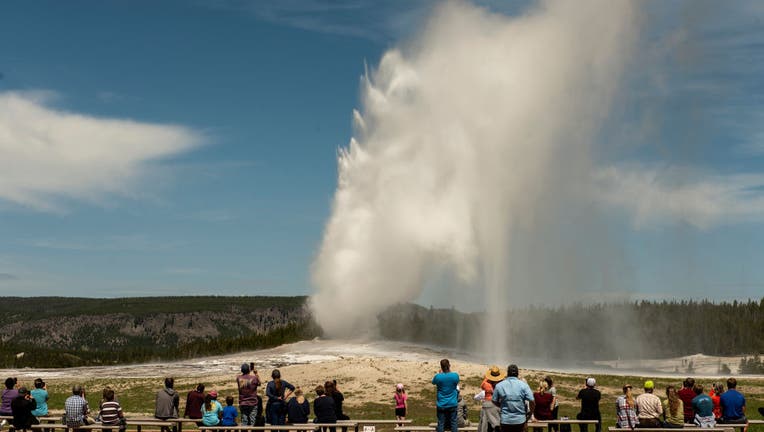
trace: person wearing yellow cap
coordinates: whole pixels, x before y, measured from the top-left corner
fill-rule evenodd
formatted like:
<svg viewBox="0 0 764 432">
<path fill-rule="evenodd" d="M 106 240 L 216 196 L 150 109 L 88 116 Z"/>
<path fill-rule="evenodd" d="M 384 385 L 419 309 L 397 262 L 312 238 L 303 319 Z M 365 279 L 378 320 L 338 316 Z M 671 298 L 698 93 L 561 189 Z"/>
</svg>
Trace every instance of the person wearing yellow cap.
<svg viewBox="0 0 764 432">
<path fill-rule="evenodd" d="M 653 394 L 655 385 L 651 379 L 644 382 L 644 393 L 637 396 L 635 400 L 637 408 L 638 419 L 640 428 L 657 428 L 662 427 L 662 423 L 660 419 L 663 413 L 663 408 L 662 403 L 659 397 Z"/>
</svg>

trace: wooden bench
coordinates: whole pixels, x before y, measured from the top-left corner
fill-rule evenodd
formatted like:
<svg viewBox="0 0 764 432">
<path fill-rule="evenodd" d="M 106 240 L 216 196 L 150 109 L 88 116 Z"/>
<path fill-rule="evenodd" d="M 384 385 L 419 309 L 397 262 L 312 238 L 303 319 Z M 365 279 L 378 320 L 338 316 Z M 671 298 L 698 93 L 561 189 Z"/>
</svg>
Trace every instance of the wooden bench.
<svg viewBox="0 0 764 432">
<path fill-rule="evenodd" d="M 118 431 L 121 426 L 115 425 L 103 425 L 99 423 L 74 427 L 69 427 L 67 424 L 42 424 L 32 425 L 32 430 L 43 430 L 50 429 L 57 430 L 61 429 L 82 430 L 107 430 Z M 158 421 L 127 420 L 126 428 L 134 427 L 137 432 L 142 432 L 144 427 L 150 427 L 154 430 L 170 429 L 175 425 L 172 422 Z"/>
<path fill-rule="evenodd" d="M 396 427 L 394 431 L 407 432 L 416 432 L 431 431 L 435 431 L 438 423 L 429 423 L 428 426 L 408 426 Z M 459 432 L 465 431 L 466 432 L 477 432 L 477 424 L 471 424 L 468 426 L 463 426 L 458 428 Z M 444 430 L 450 431 L 450 425 L 449 428 Z"/>
<path fill-rule="evenodd" d="M 152 417 L 129 417 L 127 419 L 128 423 L 138 421 L 165 421 L 169 422 L 174 423 L 176 428 L 177 432 L 182 432 L 183 428 L 183 423 L 191 423 L 195 425 L 200 424 L 202 421 L 201 417 L 197 419 L 191 418 L 173 418 L 162 420 Z"/>
<path fill-rule="evenodd" d="M 733 432 L 734 428 L 730 427 L 726 427 L 703 428 L 692 425 L 692 427 L 685 426 L 684 428 L 641 428 L 637 427 L 632 429 L 628 428 L 621 428 L 613 426 L 607 428 L 609 432 L 676 432 L 680 430 L 684 432 Z"/>
<path fill-rule="evenodd" d="M 246 425 L 242 426 L 200 426 L 199 431 L 211 431 L 209 432 L 218 431 L 282 431 L 313 432 L 318 428 L 313 424 L 300 424 L 298 425 L 280 425 L 250 426 Z"/>
<path fill-rule="evenodd" d="M 356 421 L 352 420 L 343 420 L 336 423 L 315 423 L 295 424 L 292 426 L 303 426 L 307 427 L 309 426 L 313 426 L 317 429 L 332 428 L 343 430 L 341 431 L 346 432 L 351 428 L 355 431 L 357 431 L 358 426 Z"/>
<path fill-rule="evenodd" d="M 412 420 L 403 420 L 381 419 L 362 419 L 360 420 L 338 420 L 337 424 L 350 423 L 356 423 L 355 432 L 359 432 L 360 429 L 365 426 L 374 426 L 375 431 L 378 425 L 410 425 L 412 422 Z"/>
</svg>

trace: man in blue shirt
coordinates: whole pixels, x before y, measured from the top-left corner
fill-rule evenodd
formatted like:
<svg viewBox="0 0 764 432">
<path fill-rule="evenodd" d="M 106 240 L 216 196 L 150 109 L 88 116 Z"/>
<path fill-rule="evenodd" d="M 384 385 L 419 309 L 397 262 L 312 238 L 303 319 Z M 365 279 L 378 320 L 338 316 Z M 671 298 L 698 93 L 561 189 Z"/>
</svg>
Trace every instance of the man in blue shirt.
<svg viewBox="0 0 764 432">
<path fill-rule="evenodd" d="M 494 404 L 500 407 L 500 420 L 502 432 L 521 432 L 525 429 L 529 413 L 533 412 L 535 403 L 533 393 L 528 385 L 524 382 L 518 379 L 519 374 L 519 370 L 517 366 L 513 364 L 508 367 L 508 374 L 507 378 L 496 385 L 493 392 L 492 400 Z M 525 406 L 527 401 L 528 407 Z"/>
<path fill-rule="evenodd" d="M 445 423 L 448 419 L 450 425 L 451 432 L 458 432 L 458 418 L 457 414 L 458 396 L 458 384 L 460 379 L 458 374 L 450 371 L 450 363 L 448 359 L 442 359 L 440 363 L 441 367 L 441 372 L 435 375 L 432 380 L 432 384 L 437 385 L 437 401 L 436 405 L 437 409 L 437 432 L 443 432 Z"/>
<path fill-rule="evenodd" d="M 721 423 L 746 423 L 747 421 L 745 414 L 745 398 L 741 393 L 736 390 L 737 383 L 735 378 L 729 378 L 727 381 L 727 386 L 728 390 L 720 395 L 720 403 L 722 410 L 722 414 Z"/>
</svg>

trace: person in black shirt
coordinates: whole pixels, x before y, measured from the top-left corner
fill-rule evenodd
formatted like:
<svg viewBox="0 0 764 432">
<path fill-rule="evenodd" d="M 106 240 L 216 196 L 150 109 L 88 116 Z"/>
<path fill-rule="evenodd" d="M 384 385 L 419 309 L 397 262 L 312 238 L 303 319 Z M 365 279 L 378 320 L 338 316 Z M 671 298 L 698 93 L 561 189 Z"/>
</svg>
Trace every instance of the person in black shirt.
<svg viewBox="0 0 764 432">
<path fill-rule="evenodd" d="M 595 432 L 601 432 L 601 416 L 599 408 L 599 402 L 601 398 L 601 393 L 594 388 L 596 384 L 595 379 L 590 377 L 586 381 L 586 387 L 578 392 L 576 399 L 581 400 L 581 412 L 577 414 L 577 419 L 582 420 L 597 420 L 598 422 L 595 428 Z M 584 424 L 579 425 L 581 432 L 587 432 L 588 428 L 588 425 Z"/>
<path fill-rule="evenodd" d="M 11 405 L 13 416 L 12 424 L 16 430 L 24 430 L 31 429 L 32 424 L 40 424 L 36 417 L 31 412 L 36 409 L 36 401 L 31 396 L 25 387 L 21 387 L 18 391 L 18 396 L 12 400 Z"/>
<path fill-rule="evenodd" d="M 314 402 L 315 423 L 336 423 L 337 421 L 336 413 L 333 399 L 325 394 L 325 387 L 320 385 L 315 388 L 317 396 Z M 327 428 L 330 432 L 334 432 L 334 428 Z"/>
<path fill-rule="evenodd" d="M 307 423 L 310 412 L 310 402 L 305 398 L 301 389 L 297 387 L 293 394 L 295 396 L 287 402 L 287 420 L 288 424 L 300 424 Z"/>
</svg>

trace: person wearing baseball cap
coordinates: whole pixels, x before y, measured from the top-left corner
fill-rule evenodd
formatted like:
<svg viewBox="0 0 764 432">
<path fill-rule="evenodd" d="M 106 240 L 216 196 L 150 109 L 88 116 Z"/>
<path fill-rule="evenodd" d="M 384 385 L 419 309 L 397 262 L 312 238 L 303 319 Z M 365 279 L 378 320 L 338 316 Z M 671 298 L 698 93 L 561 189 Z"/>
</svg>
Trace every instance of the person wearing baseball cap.
<svg viewBox="0 0 764 432">
<path fill-rule="evenodd" d="M 653 394 L 655 386 L 653 380 L 647 380 L 644 384 L 644 392 L 636 397 L 636 401 L 639 425 L 642 428 L 657 428 L 662 427 L 662 423 L 660 419 L 663 413 L 663 408 L 662 403 L 659 397 Z"/>
<path fill-rule="evenodd" d="M 596 381 L 594 377 L 588 377 L 585 382 L 585 388 L 580 390 L 576 398 L 577 400 L 581 400 L 581 410 L 577 415 L 577 419 L 582 420 L 597 420 L 598 422 L 595 427 L 595 432 L 601 432 L 601 414 L 599 408 L 599 403 L 601 398 L 601 394 L 599 390 L 595 389 Z M 580 432 L 588 432 L 588 425 L 584 424 L 579 424 Z"/>
</svg>

